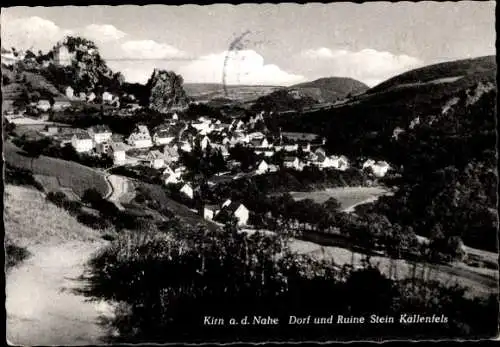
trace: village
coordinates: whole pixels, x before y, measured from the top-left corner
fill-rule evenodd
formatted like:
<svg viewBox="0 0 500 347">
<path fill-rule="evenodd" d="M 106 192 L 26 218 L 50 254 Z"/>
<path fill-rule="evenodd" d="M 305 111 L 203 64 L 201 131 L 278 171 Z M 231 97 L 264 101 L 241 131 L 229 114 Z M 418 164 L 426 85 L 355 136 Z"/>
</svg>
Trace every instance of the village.
<svg viewBox="0 0 500 347">
<path fill-rule="evenodd" d="M 246 122 L 236 117 L 231 123 L 224 123 L 206 116 L 199 116 L 196 120 L 190 121 L 181 120 L 178 113 L 166 114 L 164 123 L 151 129 L 146 124 L 137 124 L 132 132 L 127 135 L 113 133 L 108 125 L 95 125 L 84 129 L 48 123 L 39 133 L 63 147 L 69 144 L 78 154 L 98 158 L 105 158 L 112 161 L 112 167 L 105 169 L 147 167 L 160 173 L 162 182 L 167 187 L 175 187 L 184 199 L 192 200 L 199 189 L 200 182 L 190 172 L 181 159 L 183 154 L 192 153 L 196 148 L 203 153 L 207 151 L 216 153 L 223 158 L 226 170 L 213 173 L 208 179 L 208 185 L 212 187 L 222 182 L 271 173 L 284 169 L 300 171 L 307 167 L 314 167 L 320 170 L 330 169 L 344 171 L 356 165 L 344 155 L 328 153 L 324 150 L 325 139 L 315 134 L 281 132 L 277 134 L 271 134 L 264 125 L 265 112 L 260 112 L 252 117 Z M 225 199 L 217 203 L 200 207 L 197 211 L 204 219 L 216 221 L 219 214 L 235 216 L 240 226 L 247 225 L 250 210 L 242 203 Z M 391 167 L 387 162 L 367 159 L 360 163 L 359 169 L 364 170 L 369 169 L 372 175 L 378 178 L 384 177 Z M 52 109 L 60 110 L 72 104 L 67 101 L 63 104 L 52 105 L 46 100 L 41 100 L 28 106 L 38 109 L 42 116 L 37 117 L 42 123 L 48 120 L 43 114 Z M 242 169 L 242 163 L 229 154 L 236 148 L 244 153 L 252 153 L 254 160 Z M 105 91 L 97 100 L 108 106 L 118 109 L 120 105 L 117 97 Z M 74 97 L 73 90 L 69 86 L 66 91 L 67 100 L 80 100 L 90 103 L 96 99 L 95 95 Z M 6 118 L 15 124 L 20 118 L 7 113 Z"/>
</svg>

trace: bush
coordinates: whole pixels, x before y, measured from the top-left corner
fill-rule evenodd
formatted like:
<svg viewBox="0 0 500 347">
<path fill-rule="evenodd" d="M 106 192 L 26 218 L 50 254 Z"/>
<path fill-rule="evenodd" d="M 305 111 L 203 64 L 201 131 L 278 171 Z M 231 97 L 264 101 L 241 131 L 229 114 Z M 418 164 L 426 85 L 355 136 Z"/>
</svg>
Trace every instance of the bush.
<svg viewBox="0 0 500 347">
<path fill-rule="evenodd" d="M 448 289 L 435 282 L 425 282 L 415 278 L 410 282 L 394 282 L 369 265 L 361 270 L 338 269 L 330 262 L 313 260 L 307 256 L 290 253 L 286 240 L 275 235 L 239 233 L 234 225 L 228 224 L 224 230 L 209 231 L 202 228 L 186 228 L 182 224 L 165 234 L 149 229 L 121 234 L 91 262 L 91 285 L 87 294 L 95 297 L 120 301 L 127 304 L 127 309 L 120 313 L 114 322 L 121 334 L 119 342 L 171 342 L 220 341 L 221 336 L 230 341 L 266 341 L 274 339 L 338 339 L 400 337 L 413 338 L 424 335 L 428 338 L 493 336 L 496 331 L 494 323 L 484 326 L 477 323 L 475 319 L 495 321 L 498 309 L 495 301 L 482 302 L 466 299 L 461 288 Z M 288 326 L 288 316 L 330 316 L 332 312 L 346 316 L 375 314 L 395 316 L 397 320 L 401 312 L 417 312 L 424 315 L 447 315 L 449 324 L 409 325 L 403 329 L 399 324 L 367 325 L 361 329 L 345 325 L 313 326 Z M 251 320 L 255 315 L 277 317 L 280 321 L 279 327 L 254 326 L 250 327 L 208 326 L 203 324 L 204 316 L 241 318 L 248 315 Z"/>
<path fill-rule="evenodd" d="M 9 270 L 19 264 L 24 260 L 30 256 L 30 253 L 26 248 L 20 247 L 14 244 L 7 241 L 5 246 L 6 264 L 6 269 Z"/>
</svg>

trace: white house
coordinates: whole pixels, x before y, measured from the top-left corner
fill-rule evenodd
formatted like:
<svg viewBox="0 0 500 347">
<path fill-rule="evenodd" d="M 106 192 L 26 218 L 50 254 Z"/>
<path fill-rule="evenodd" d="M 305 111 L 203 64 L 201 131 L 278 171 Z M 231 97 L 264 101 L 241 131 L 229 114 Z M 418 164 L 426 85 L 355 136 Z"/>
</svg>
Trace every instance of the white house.
<svg viewBox="0 0 500 347">
<path fill-rule="evenodd" d="M 164 157 L 166 162 L 169 163 L 175 162 L 178 161 L 179 157 L 178 149 L 177 145 L 166 145 L 164 148 Z"/>
<path fill-rule="evenodd" d="M 102 101 L 105 103 L 109 103 L 113 102 L 114 98 L 114 95 L 106 91 L 102 93 Z"/>
<path fill-rule="evenodd" d="M 40 110 L 45 112 L 51 109 L 51 105 L 49 101 L 45 99 L 40 99 L 42 100 L 39 100 L 36 107 Z"/>
<path fill-rule="evenodd" d="M 121 165 L 125 163 L 126 161 L 126 147 L 124 143 L 122 142 L 112 142 L 110 146 L 110 152 L 112 155 L 114 165 Z"/>
<path fill-rule="evenodd" d="M 268 148 L 272 146 L 270 145 L 269 141 L 265 138 L 261 139 L 255 139 L 250 141 L 250 146 L 254 147 L 255 148 Z"/>
<path fill-rule="evenodd" d="M 334 168 L 338 170 L 344 171 L 348 169 L 349 167 L 349 161 L 346 156 L 341 155 L 343 156 L 331 156 L 331 160 Z"/>
<path fill-rule="evenodd" d="M 221 208 L 224 208 L 228 206 L 232 203 L 231 199 L 226 199 L 221 206 Z"/>
<path fill-rule="evenodd" d="M 54 109 L 52 110 L 62 110 L 71 107 L 71 103 L 69 101 L 65 100 L 56 100 L 52 108 Z"/>
<path fill-rule="evenodd" d="M 210 139 L 206 136 L 204 136 L 200 141 L 200 145 L 203 151 L 204 150 L 205 150 L 210 143 L 211 143 Z"/>
<path fill-rule="evenodd" d="M 192 150 L 192 146 L 189 142 L 185 141 L 181 142 L 180 150 L 181 149 L 183 151 L 187 152 L 191 152 Z"/>
<path fill-rule="evenodd" d="M 153 141 L 155 145 L 164 145 L 169 144 L 176 138 L 169 131 L 165 130 L 161 130 L 156 132 L 153 136 Z"/>
<path fill-rule="evenodd" d="M 303 163 L 296 157 L 286 157 L 283 164 L 285 168 L 293 168 L 293 169 L 301 171 L 303 168 Z"/>
<path fill-rule="evenodd" d="M 405 130 L 399 127 L 396 127 L 393 131 L 393 133 L 392 138 L 396 140 L 397 140 L 400 134 L 405 132 Z"/>
<path fill-rule="evenodd" d="M 149 152 L 146 158 L 149 162 L 150 167 L 157 169 L 161 168 L 165 166 L 165 161 L 164 156 L 161 152 L 157 150 L 152 150 L 154 151 Z"/>
<path fill-rule="evenodd" d="M 73 147 L 76 151 L 80 153 L 87 152 L 91 151 L 93 149 L 94 145 L 92 138 L 90 137 L 88 133 L 84 132 L 80 132 L 75 134 L 74 134 L 71 140 L 71 143 Z"/>
<path fill-rule="evenodd" d="M 205 135 L 209 133 L 213 130 L 213 127 L 210 119 L 206 119 L 202 117 L 200 117 L 197 121 L 192 123 L 192 127 L 196 129 L 200 134 Z"/>
<path fill-rule="evenodd" d="M 227 211 L 228 215 L 236 217 L 237 221 L 238 226 L 243 226 L 247 224 L 249 217 L 249 211 L 243 204 L 235 202 L 233 202 L 223 208 L 223 210 Z"/>
<path fill-rule="evenodd" d="M 172 170 L 168 165 L 163 172 L 162 176 L 165 184 L 167 185 L 170 184 L 176 184 L 182 182 L 181 174 L 180 172 L 176 172 L 173 170 Z"/>
<path fill-rule="evenodd" d="M 243 130 L 244 125 L 245 125 L 243 121 L 239 120 L 232 120 L 234 121 L 230 124 L 229 129 L 231 131 L 239 131 Z"/>
<path fill-rule="evenodd" d="M 213 218 L 217 215 L 220 210 L 218 209 L 216 205 L 206 205 L 201 209 L 200 213 L 204 219 L 209 220 L 213 220 Z"/>
<path fill-rule="evenodd" d="M 130 145 L 136 148 L 148 148 L 153 146 L 152 140 L 148 129 L 145 125 L 138 125 L 135 131 L 131 134 L 127 140 L 129 145 Z"/>
<path fill-rule="evenodd" d="M 253 133 L 249 133 L 248 135 L 251 140 L 258 139 L 262 139 L 266 136 L 261 132 L 251 132 Z"/>
<path fill-rule="evenodd" d="M 298 150 L 298 144 L 288 144 L 283 146 L 284 151 L 289 152 L 299 151 Z"/>
<path fill-rule="evenodd" d="M 88 131 L 89 135 L 92 137 L 93 141 L 97 144 L 110 141 L 112 136 L 112 132 L 110 129 L 107 125 L 97 125 L 89 128 Z"/>
<path fill-rule="evenodd" d="M 96 98 L 96 94 L 93 92 L 92 92 L 88 94 L 87 99 L 88 102 L 93 102 Z"/>
<path fill-rule="evenodd" d="M 194 195 L 194 193 L 193 189 L 189 183 L 186 183 L 180 190 L 180 192 L 187 196 L 188 198 L 193 199 Z"/>
<path fill-rule="evenodd" d="M 72 87 L 70 86 L 68 86 L 65 91 L 65 94 L 67 98 L 72 99 L 74 98 L 74 91 Z"/>
<path fill-rule="evenodd" d="M 389 169 L 390 169 L 390 167 L 388 163 L 384 161 L 378 161 L 376 162 L 372 159 L 367 159 L 363 164 L 363 169 L 370 167 L 372 170 L 373 174 L 377 177 L 384 177 Z"/>
<path fill-rule="evenodd" d="M 263 160 L 262 160 L 257 167 L 256 171 L 255 169 L 255 174 L 260 175 L 268 172 L 269 170 L 269 165 Z"/>
</svg>

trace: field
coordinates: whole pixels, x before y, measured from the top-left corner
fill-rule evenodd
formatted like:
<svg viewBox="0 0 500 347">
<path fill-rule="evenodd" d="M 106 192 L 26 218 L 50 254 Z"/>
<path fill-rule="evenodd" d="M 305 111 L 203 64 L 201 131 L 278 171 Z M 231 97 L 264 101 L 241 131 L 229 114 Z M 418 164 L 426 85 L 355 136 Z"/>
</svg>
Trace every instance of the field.
<svg viewBox="0 0 500 347">
<path fill-rule="evenodd" d="M 339 201 L 341 205 L 341 209 L 346 211 L 351 210 L 357 205 L 363 203 L 367 203 L 373 201 L 379 197 L 390 193 L 387 189 L 380 187 L 342 187 L 338 188 L 329 188 L 321 191 L 305 192 L 289 192 L 295 200 L 311 199 L 320 204 L 333 197 Z"/>
<path fill-rule="evenodd" d="M 26 247 L 42 243 L 54 243 L 77 240 L 79 241 L 96 240 L 99 236 L 98 232 L 80 224 L 65 210 L 47 202 L 42 193 L 31 188 L 11 185 L 6 185 L 4 201 L 5 205 L 4 218 L 6 239 L 19 246 Z"/>
<path fill-rule="evenodd" d="M 469 267 L 462 263 L 456 264 L 452 266 L 442 265 L 434 265 L 423 263 L 418 263 L 414 264 L 401 259 L 397 260 L 392 259 L 382 256 L 372 256 L 371 263 L 377 266 L 381 272 L 387 275 L 392 274 L 392 277 L 400 279 L 411 277 L 414 269 L 417 276 L 425 276 L 426 279 L 439 281 L 444 284 L 451 286 L 457 283 L 468 289 L 467 295 L 474 296 L 481 296 L 496 292 L 498 283 L 498 270 L 488 269 L 483 268 L 479 269 Z M 291 244 L 291 249 L 298 253 L 307 254 L 319 259 L 328 259 L 332 260 L 339 266 L 350 264 L 354 260 L 354 266 L 361 266 L 364 255 L 344 248 L 333 246 L 321 246 L 315 243 L 301 240 L 293 240 Z"/>
<path fill-rule="evenodd" d="M 103 196 L 107 196 L 110 191 L 110 187 L 103 174 L 91 168 L 72 162 L 59 159 L 42 156 L 37 158 L 33 158 L 23 154 L 22 151 L 8 141 L 4 142 L 5 159 L 7 163 L 17 168 L 32 171 L 34 175 L 50 176 L 57 178 L 59 185 L 63 188 L 68 188 L 74 191 L 80 198 L 87 189 L 94 188 L 100 192 Z M 51 179 L 51 185 L 55 184 L 53 179 Z"/>
</svg>

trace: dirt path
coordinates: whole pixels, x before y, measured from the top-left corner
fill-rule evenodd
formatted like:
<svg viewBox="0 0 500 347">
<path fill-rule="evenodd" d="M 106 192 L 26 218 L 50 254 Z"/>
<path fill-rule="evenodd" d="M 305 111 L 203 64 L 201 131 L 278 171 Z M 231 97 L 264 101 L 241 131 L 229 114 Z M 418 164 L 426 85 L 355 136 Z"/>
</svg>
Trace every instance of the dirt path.
<svg viewBox="0 0 500 347">
<path fill-rule="evenodd" d="M 32 256 L 15 268 L 7 275 L 6 288 L 7 336 L 9 343 L 19 345 L 82 345 L 103 343 L 103 339 L 107 336 L 107 332 L 103 325 L 98 323 L 103 319 L 112 315 L 111 307 L 103 302 L 96 303 L 87 301 L 85 297 L 74 293 L 74 289 L 81 288 L 85 285 L 84 281 L 78 278 L 84 273 L 84 264 L 97 249 L 104 245 L 106 241 L 93 241 L 95 242 L 71 241 L 56 245 L 39 244 L 28 248 Z"/>
</svg>

